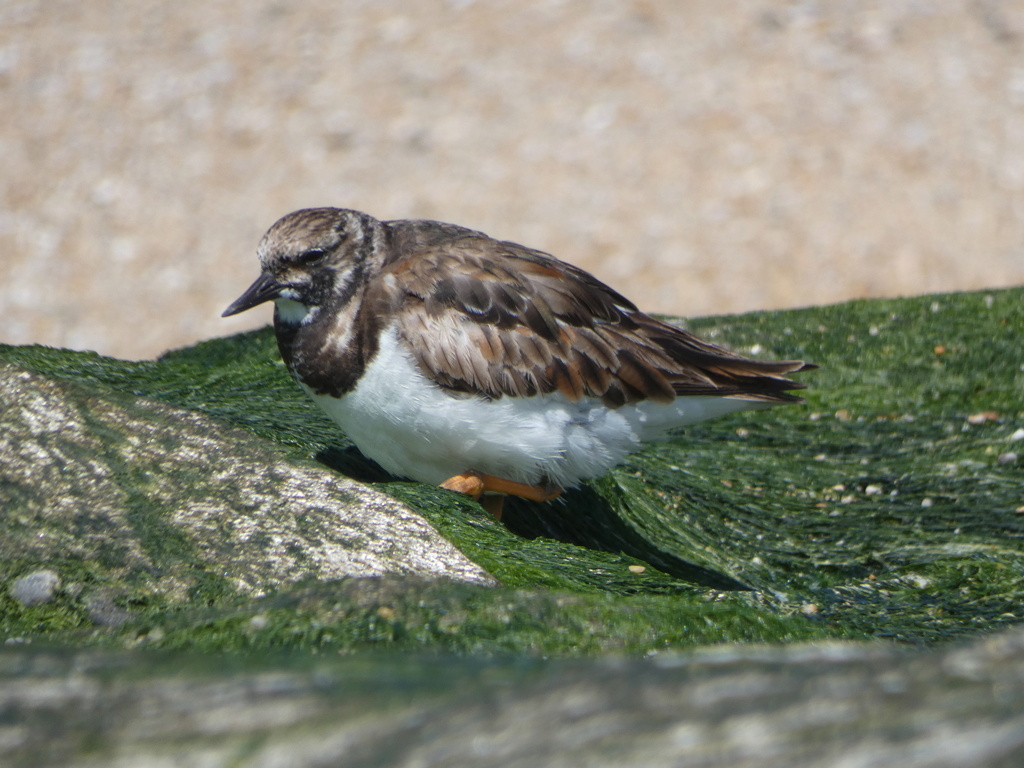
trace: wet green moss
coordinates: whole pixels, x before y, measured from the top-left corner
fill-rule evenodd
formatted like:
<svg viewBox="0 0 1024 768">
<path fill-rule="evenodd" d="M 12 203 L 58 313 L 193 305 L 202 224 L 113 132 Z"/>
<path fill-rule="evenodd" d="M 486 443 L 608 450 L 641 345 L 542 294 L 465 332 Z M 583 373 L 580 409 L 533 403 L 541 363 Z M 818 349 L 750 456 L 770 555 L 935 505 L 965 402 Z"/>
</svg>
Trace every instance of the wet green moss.
<svg viewBox="0 0 1024 768">
<path fill-rule="evenodd" d="M 732 635 L 749 641 L 772 642 L 822 638 L 829 635 L 824 623 L 762 609 L 737 593 L 709 593 L 678 596 L 640 594 L 626 598 L 606 592 L 573 593 L 550 590 L 518 590 L 395 577 L 385 577 L 297 587 L 279 595 L 250 602 L 231 610 L 182 612 L 150 623 L 140 622 L 113 638 L 131 646 L 171 649 L 270 651 L 289 648 L 315 652 L 344 652 L 375 649 L 413 650 L 427 648 L 450 653 L 528 653 L 546 655 L 612 653 L 648 653 L 719 642 Z"/>
<path fill-rule="evenodd" d="M 145 363 L 40 347 L 0 348 L 0 359 L 104 393 L 141 395 L 202 412 L 276 443 L 296 458 L 310 458 L 370 483 L 419 510 L 450 540 L 504 583 L 500 591 L 451 585 L 418 588 L 416 606 L 373 604 L 361 612 L 343 599 L 337 611 L 328 610 L 329 594 L 347 595 L 345 584 L 311 586 L 239 606 L 214 581 L 183 614 L 153 605 L 138 623 L 103 635 L 117 642 L 147 642 L 175 648 L 427 648 L 555 653 L 619 651 L 633 653 L 707 642 L 780 641 L 818 637 L 881 637 L 919 644 L 988 630 L 1024 619 L 1024 459 L 1024 441 L 1010 439 L 1024 424 L 1024 289 L 860 301 L 825 307 L 688 321 L 689 328 L 706 338 L 768 358 L 801 357 L 822 366 L 799 377 L 808 383 L 807 404 L 710 421 L 636 455 L 620 468 L 551 504 L 510 502 L 502 525 L 456 494 L 390 478 L 356 452 L 329 421 L 302 396 L 279 361 L 270 329 L 206 342 Z M 4 601 L 4 628 L 62 638 L 71 626 L 53 606 L 21 610 Z M 171 539 L 166 556 L 188 557 Z"/>
</svg>

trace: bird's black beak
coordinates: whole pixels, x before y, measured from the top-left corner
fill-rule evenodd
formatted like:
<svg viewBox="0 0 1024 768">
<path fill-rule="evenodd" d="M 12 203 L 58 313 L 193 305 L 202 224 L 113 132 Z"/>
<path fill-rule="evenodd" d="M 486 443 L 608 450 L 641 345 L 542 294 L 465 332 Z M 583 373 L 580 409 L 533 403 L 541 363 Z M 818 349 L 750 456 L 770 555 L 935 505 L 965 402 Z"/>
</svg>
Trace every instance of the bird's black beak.
<svg viewBox="0 0 1024 768">
<path fill-rule="evenodd" d="M 265 272 L 251 284 L 247 290 L 222 313 L 222 318 L 237 314 L 279 297 L 283 287 L 276 282 L 273 276 Z"/>
</svg>

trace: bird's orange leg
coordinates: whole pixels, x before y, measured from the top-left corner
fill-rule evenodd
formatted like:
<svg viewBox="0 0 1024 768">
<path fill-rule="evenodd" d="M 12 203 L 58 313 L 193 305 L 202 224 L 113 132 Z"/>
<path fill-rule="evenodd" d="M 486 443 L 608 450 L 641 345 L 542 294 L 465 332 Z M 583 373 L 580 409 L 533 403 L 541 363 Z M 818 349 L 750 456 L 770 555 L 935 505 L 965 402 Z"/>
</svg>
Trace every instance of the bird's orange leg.
<svg viewBox="0 0 1024 768">
<path fill-rule="evenodd" d="M 494 493 L 512 495 L 538 502 L 548 501 L 562 494 L 562 489 L 551 484 L 533 486 L 473 471 L 467 471 L 451 478 L 440 484 L 440 487 L 466 494 L 479 501 L 484 493 Z M 496 519 L 501 520 L 502 496 L 495 500 L 486 499 L 481 503 Z"/>
<path fill-rule="evenodd" d="M 505 495 L 497 494 L 490 494 L 482 497 L 478 500 L 481 506 L 499 522 L 503 520 L 503 508 Z"/>
</svg>

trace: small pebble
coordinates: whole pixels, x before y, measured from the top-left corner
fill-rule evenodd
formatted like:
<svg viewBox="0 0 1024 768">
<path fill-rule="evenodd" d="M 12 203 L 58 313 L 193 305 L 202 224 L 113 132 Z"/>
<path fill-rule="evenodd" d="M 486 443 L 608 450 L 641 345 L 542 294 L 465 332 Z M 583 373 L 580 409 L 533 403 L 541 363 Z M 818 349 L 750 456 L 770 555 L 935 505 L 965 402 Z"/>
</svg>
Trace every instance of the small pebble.
<svg viewBox="0 0 1024 768">
<path fill-rule="evenodd" d="M 629 571 L 635 574 L 642 574 L 646 572 L 646 567 L 641 565 L 637 565 L 629 565 L 628 568 Z"/>
<path fill-rule="evenodd" d="M 45 569 L 32 572 L 17 579 L 12 583 L 10 590 L 12 596 L 25 607 L 31 607 L 49 602 L 60 587 L 60 579 L 57 573 L 51 570 Z"/>
<path fill-rule="evenodd" d="M 109 594 L 99 593 L 88 598 L 85 607 L 90 619 L 98 626 L 111 627 L 119 627 L 128 622 L 133 617 L 132 613 L 117 605 Z"/>
<path fill-rule="evenodd" d="M 1009 441 L 1015 441 L 1024 440 L 1024 428 L 1018 429 L 1009 436 Z"/>
<path fill-rule="evenodd" d="M 873 495 L 877 495 L 882 492 L 882 488 L 877 485 L 869 485 L 864 488 L 864 493 L 869 496 Z"/>
<path fill-rule="evenodd" d="M 1013 452 L 1005 452 L 1007 453 L 1000 454 L 997 459 L 998 464 L 1003 465 L 1010 464 L 1016 462 L 1019 457 L 1017 453 Z"/>
<path fill-rule="evenodd" d="M 924 498 L 921 502 L 921 507 L 928 508 L 932 507 L 934 502 L 931 498 Z"/>
</svg>

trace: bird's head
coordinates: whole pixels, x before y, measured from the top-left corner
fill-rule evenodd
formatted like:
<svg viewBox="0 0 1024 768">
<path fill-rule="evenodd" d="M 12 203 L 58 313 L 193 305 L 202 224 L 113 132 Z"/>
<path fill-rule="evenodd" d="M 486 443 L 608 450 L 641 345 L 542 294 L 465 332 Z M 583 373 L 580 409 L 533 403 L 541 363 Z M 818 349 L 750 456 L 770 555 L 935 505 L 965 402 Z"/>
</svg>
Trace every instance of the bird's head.
<svg viewBox="0 0 1024 768">
<path fill-rule="evenodd" d="M 257 250 L 263 272 L 244 293 L 223 312 L 224 317 L 234 315 L 271 300 L 276 302 L 276 320 L 288 324 L 312 322 L 323 306 L 343 306 L 355 295 L 383 250 L 384 225 L 372 217 L 353 210 L 330 208 L 316 208 L 296 211 L 281 218 L 265 234 Z"/>
</svg>

